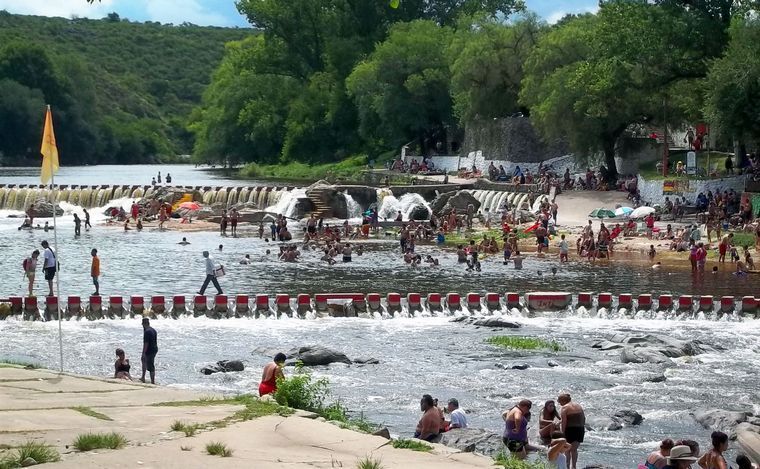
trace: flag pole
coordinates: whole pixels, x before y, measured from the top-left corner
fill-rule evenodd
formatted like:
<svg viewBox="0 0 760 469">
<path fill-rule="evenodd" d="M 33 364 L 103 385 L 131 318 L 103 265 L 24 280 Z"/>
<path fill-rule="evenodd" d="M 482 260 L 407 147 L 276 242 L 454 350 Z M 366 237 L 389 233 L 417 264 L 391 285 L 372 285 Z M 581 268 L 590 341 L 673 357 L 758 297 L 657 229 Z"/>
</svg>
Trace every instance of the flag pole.
<svg viewBox="0 0 760 469">
<path fill-rule="evenodd" d="M 51 182 L 50 186 L 53 210 L 53 226 L 54 238 L 55 256 L 56 280 L 56 284 L 57 302 L 56 300 L 58 323 L 59 349 L 59 369 L 62 374 L 64 367 L 63 354 L 62 329 L 62 317 L 60 303 L 61 299 L 60 294 L 60 273 L 58 270 L 60 253 L 58 248 L 57 239 L 57 218 L 56 214 L 57 202 L 55 181 L 53 159 L 48 157 L 51 177 Z M 47 112 L 51 112 L 50 105 L 47 105 Z"/>
</svg>

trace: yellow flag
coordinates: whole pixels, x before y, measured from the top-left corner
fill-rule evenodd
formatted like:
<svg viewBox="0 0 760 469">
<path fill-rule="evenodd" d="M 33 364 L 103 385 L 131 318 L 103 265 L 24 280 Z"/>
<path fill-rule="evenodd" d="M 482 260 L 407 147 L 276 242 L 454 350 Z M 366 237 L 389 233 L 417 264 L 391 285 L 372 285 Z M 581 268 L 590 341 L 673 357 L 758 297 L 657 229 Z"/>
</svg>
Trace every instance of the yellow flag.
<svg viewBox="0 0 760 469">
<path fill-rule="evenodd" d="M 50 107 L 48 105 L 46 113 L 42 142 L 40 151 L 43 157 L 41 171 L 41 180 L 42 184 L 46 184 L 50 181 L 52 177 L 59 170 L 59 160 L 52 120 L 52 115 Z"/>
</svg>

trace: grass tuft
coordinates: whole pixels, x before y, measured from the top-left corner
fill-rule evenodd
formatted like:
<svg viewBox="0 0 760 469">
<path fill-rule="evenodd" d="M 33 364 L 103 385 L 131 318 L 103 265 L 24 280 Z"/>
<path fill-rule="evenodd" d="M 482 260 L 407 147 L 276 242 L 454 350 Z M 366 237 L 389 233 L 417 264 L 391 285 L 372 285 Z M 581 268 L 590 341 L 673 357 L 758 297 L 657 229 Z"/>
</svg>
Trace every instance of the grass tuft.
<svg viewBox="0 0 760 469">
<path fill-rule="evenodd" d="M 194 436 L 201 427 L 201 424 L 188 424 L 181 421 L 177 420 L 172 423 L 171 430 L 173 431 L 184 432 L 185 436 L 190 437 Z"/>
<path fill-rule="evenodd" d="M 531 461 L 525 460 L 520 460 L 513 457 L 513 456 L 502 451 L 494 457 L 494 465 L 501 466 L 506 469 L 548 469 L 551 467 L 542 460 Z"/>
<path fill-rule="evenodd" d="M 357 461 L 356 469 L 384 469 L 381 459 L 375 459 L 369 456 Z"/>
<path fill-rule="evenodd" d="M 565 349 L 560 343 L 554 340 L 548 341 L 539 338 L 531 337 L 509 336 L 494 336 L 486 339 L 486 342 L 492 345 L 517 350 L 537 350 L 544 349 L 556 352 L 564 351 Z"/>
<path fill-rule="evenodd" d="M 23 360 L 11 359 L 0 359 L 0 367 L 11 368 L 39 369 L 43 368 L 39 363 L 31 362 Z"/>
<path fill-rule="evenodd" d="M 3 455 L 0 459 L 0 469 L 13 469 L 22 467 L 21 463 L 28 458 L 34 459 L 38 464 L 42 464 L 60 461 L 60 455 L 54 448 L 48 445 L 36 442 L 29 441 L 16 448 L 14 452 Z"/>
<path fill-rule="evenodd" d="M 99 412 L 95 411 L 89 407 L 81 406 L 78 406 L 70 408 L 87 416 L 102 420 L 110 421 L 114 420 L 108 416 Z"/>
<path fill-rule="evenodd" d="M 409 439 L 397 439 L 392 441 L 392 447 L 399 449 L 408 449 L 414 451 L 425 452 L 429 452 L 433 450 L 433 447 L 423 442 Z"/>
<path fill-rule="evenodd" d="M 224 443 L 218 442 L 212 442 L 206 445 L 206 450 L 209 455 L 213 455 L 223 457 L 232 457 L 233 451 L 227 447 Z"/>
<path fill-rule="evenodd" d="M 171 431 L 182 431 L 185 425 L 185 423 L 181 421 L 177 420 L 176 420 L 172 423 L 171 427 Z"/>
<path fill-rule="evenodd" d="M 78 435 L 72 444 L 79 451 L 84 452 L 99 449 L 119 449 L 124 447 L 129 441 L 122 435 L 118 433 L 112 432 L 110 433 L 87 433 Z"/>
</svg>

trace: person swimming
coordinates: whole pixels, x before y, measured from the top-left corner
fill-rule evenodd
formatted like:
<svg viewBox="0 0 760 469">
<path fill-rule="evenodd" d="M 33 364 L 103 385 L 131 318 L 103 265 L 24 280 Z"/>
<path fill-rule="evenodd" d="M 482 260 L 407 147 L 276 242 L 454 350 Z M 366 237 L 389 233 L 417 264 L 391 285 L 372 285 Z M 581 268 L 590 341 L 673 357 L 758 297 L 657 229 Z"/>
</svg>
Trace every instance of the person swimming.
<svg viewBox="0 0 760 469">
<path fill-rule="evenodd" d="M 176 244 L 183 245 L 188 245 L 190 244 L 185 237 L 183 237 L 181 242 L 180 242 Z"/>
</svg>

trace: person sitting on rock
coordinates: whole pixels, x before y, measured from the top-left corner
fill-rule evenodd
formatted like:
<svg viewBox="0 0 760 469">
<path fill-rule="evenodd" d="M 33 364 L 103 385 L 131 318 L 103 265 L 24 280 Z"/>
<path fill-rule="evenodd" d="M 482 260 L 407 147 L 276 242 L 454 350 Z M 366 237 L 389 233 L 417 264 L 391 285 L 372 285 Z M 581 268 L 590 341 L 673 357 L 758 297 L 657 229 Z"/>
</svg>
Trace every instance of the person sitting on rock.
<svg viewBox="0 0 760 469">
<path fill-rule="evenodd" d="M 433 399 L 429 394 L 423 395 L 420 403 L 420 407 L 423 414 L 415 430 L 414 437 L 423 440 L 431 442 L 435 440 L 439 435 L 441 423 L 441 417 L 439 409 L 437 408 Z"/>
<path fill-rule="evenodd" d="M 117 348 L 115 352 L 117 357 L 114 365 L 115 371 L 114 375 L 114 379 L 132 380 L 130 373 L 129 374 L 131 366 L 128 359 L 125 358 L 125 353 L 122 348 Z"/>
<path fill-rule="evenodd" d="M 455 398 L 451 398 L 448 403 L 447 408 L 450 415 L 450 419 L 447 423 L 447 430 L 459 428 L 463 429 L 467 427 L 467 418 L 465 413 L 459 406 L 458 400 Z"/>
<path fill-rule="evenodd" d="M 262 396 L 275 393 L 277 389 L 277 381 L 285 378 L 282 368 L 284 366 L 286 358 L 285 354 L 281 353 L 277 353 L 274 358 L 273 361 L 266 365 L 263 370 L 261 382 L 259 386 L 259 395 Z"/>
</svg>

